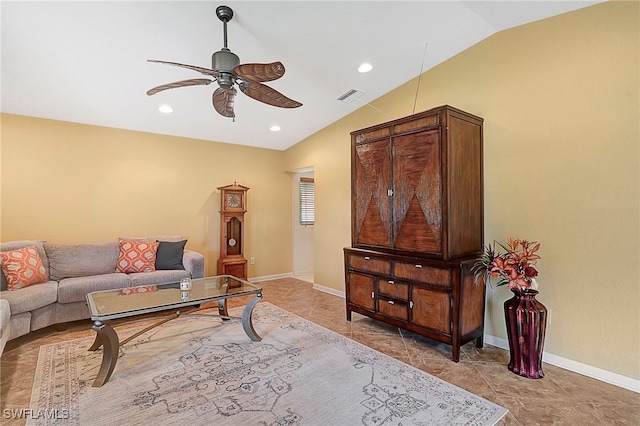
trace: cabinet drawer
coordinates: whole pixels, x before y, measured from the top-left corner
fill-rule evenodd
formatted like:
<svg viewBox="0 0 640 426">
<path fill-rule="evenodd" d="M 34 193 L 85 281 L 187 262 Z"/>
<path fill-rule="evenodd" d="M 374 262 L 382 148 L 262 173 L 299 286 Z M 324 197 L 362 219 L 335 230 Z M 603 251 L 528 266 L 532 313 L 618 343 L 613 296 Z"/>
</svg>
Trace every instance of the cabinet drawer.
<svg viewBox="0 0 640 426">
<path fill-rule="evenodd" d="M 451 287 L 451 270 L 448 269 L 436 268 L 420 264 L 421 263 L 410 263 L 396 262 L 394 266 L 394 277 L 408 279 L 433 284 L 449 287 Z"/>
<path fill-rule="evenodd" d="M 408 321 L 409 315 L 408 305 L 405 303 L 393 300 L 382 298 L 378 298 L 378 312 L 383 315 L 402 320 L 403 321 Z"/>
<path fill-rule="evenodd" d="M 362 255 L 358 255 L 350 254 L 349 257 L 349 267 L 363 271 L 374 273 L 389 275 L 391 274 L 391 261 L 375 257 L 368 256 Z"/>
<path fill-rule="evenodd" d="M 389 296 L 390 298 L 403 300 L 407 301 L 409 294 L 409 285 L 402 283 L 398 283 L 393 280 L 380 279 L 378 282 L 378 292 L 383 295 Z"/>
</svg>

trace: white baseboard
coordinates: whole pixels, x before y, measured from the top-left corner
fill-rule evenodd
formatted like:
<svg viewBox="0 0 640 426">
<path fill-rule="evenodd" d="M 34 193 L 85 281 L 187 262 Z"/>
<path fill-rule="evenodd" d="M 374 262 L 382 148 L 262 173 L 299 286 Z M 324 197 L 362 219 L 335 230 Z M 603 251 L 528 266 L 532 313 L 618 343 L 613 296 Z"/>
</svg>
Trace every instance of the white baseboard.
<svg viewBox="0 0 640 426">
<path fill-rule="evenodd" d="M 313 268 L 312 270 L 298 271 L 294 272 L 293 275 L 294 277 L 299 276 L 306 276 L 313 275 L 314 272 Z"/>
<path fill-rule="evenodd" d="M 264 276 L 247 278 L 249 282 L 259 282 L 273 280 L 285 278 L 289 278 L 293 277 L 293 273 L 286 273 L 282 274 L 279 274 Z"/>
<path fill-rule="evenodd" d="M 285 273 L 283 274 L 279 274 L 266 276 L 254 277 L 248 279 L 249 283 L 250 282 L 258 283 L 257 282 L 273 280 L 284 278 L 288 278 L 295 277 L 293 273 Z M 313 283 L 312 288 L 319 291 L 343 298 L 345 298 L 345 292 L 328 287 Z"/>
<path fill-rule="evenodd" d="M 312 288 L 319 291 L 334 295 L 343 298 L 345 298 L 345 293 L 344 291 L 336 290 L 336 289 L 324 286 L 314 283 Z"/>
<path fill-rule="evenodd" d="M 639 393 L 640 393 L 640 380 L 635 379 L 612 372 L 595 367 L 546 352 L 543 352 L 543 361 L 549 364 L 574 372 L 620 387 Z M 500 338 L 490 335 L 484 335 L 484 342 L 491 345 L 507 350 L 509 350 L 507 339 Z"/>
</svg>

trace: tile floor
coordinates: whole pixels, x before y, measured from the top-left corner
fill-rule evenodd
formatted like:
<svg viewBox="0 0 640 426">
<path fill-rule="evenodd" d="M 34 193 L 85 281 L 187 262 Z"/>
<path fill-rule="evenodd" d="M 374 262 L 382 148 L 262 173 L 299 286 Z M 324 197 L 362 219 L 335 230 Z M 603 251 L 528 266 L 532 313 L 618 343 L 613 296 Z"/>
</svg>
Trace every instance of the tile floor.
<svg viewBox="0 0 640 426">
<path fill-rule="evenodd" d="M 640 425 L 640 394 L 547 364 L 543 365 L 546 378 L 535 380 L 520 377 L 507 370 L 508 352 L 488 345 L 478 350 L 473 341 L 462 348 L 460 363 L 450 361 L 450 347 L 354 313 L 351 322 L 346 321 L 344 299 L 312 289 L 312 284 L 291 278 L 262 282 L 264 300 L 412 365 L 440 378 L 503 406 L 511 410 L 499 425 Z M 81 337 L 92 336 L 91 321 L 71 322 L 63 332 L 52 327 L 9 341 L 0 360 L 0 412 L 9 409 L 28 408 L 32 383 L 40 345 Z M 8 420 L 1 414 L 0 424 L 24 424 L 24 421 Z M 247 303 L 236 298 L 230 306 Z"/>
</svg>

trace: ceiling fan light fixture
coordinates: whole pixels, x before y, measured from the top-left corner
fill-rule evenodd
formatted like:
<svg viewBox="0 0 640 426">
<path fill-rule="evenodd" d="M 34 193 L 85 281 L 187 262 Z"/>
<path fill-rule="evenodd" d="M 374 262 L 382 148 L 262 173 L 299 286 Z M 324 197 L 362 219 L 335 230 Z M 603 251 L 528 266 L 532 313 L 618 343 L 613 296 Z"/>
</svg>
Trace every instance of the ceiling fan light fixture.
<svg viewBox="0 0 640 426">
<path fill-rule="evenodd" d="M 373 67 L 370 63 L 364 62 L 366 63 L 362 63 L 358 68 L 358 71 L 361 73 L 366 73 L 370 72 L 373 68 Z"/>
<path fill-rule="evenodd" d="M 231 73 L 223 72 L 222 72 L 217 79 L 218 83 L 220 87 L 226 90 L 228 90 L 232 88 L 234 83 L 233 79 L 233 75 Z"/>
<path fill-rule="evenodd" d="M 173 108 L 170 106 L 165 104 L 163 105 L 162 105 L 157 109 L 161 112 L 167 114 L 169 114 L 173 112 Z"/>
</svg>

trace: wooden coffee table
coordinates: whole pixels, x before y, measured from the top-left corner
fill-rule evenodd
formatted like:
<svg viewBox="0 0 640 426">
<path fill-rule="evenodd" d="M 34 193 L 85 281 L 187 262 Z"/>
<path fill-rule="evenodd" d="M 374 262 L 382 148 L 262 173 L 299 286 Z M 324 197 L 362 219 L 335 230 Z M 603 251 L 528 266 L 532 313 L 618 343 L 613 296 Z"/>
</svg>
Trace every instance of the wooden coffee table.
<svg viewBox="0 0 640 426">
<path fill-rule="evenodd" d="M 91 317 L 94 322 L 92 329 L 96 331 L 96 338 L 89 350 L 94 351 L 103 346 L 103 356 L 101 366 L 92 386 L 99 387 L 108 381 L 116 365 L 120 347 L 141 334 L 180 316 L 198 311 L 203 303 L 217 301 L 219 315 L 211 315 L 227 320 L 240 318 L 245 332 L 252 341 L 260 341 L 261 337 L 254 330 L 251 318 L 253 308 L 262 297 L 262 288 L 246 281 L 229 275 L 223 275 L 191 280 L 190 290 L 181 290 L 180 282 L 155 285 L 147 285 L 87 293 L 86 298 Z M 109 320 L 124 318 L 170 310 L 175 312 L 120 342 L 117 333 L 108 323 Z M 247 295 L 255 295 L 244 308 L 241 318 L 228 317 L 226 300 Z"/>
</svg>

